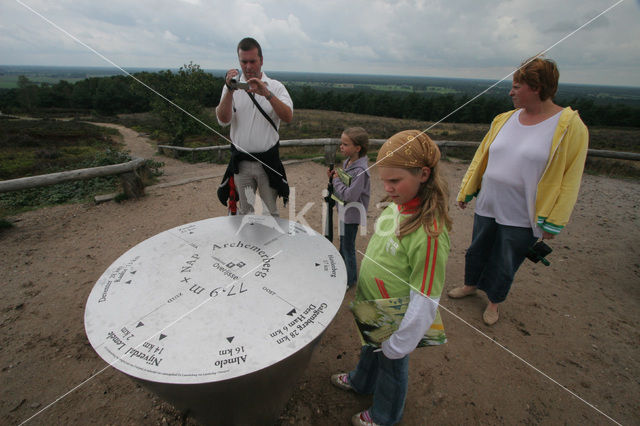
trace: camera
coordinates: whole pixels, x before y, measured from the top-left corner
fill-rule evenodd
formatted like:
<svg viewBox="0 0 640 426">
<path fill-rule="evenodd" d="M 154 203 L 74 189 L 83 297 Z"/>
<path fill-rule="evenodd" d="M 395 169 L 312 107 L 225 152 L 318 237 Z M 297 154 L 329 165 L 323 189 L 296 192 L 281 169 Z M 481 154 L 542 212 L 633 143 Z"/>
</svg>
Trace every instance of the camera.
<svg viewBox="0 0 640 426">
<path fill-rule="evenodd" d="M 549 266 L 550 262 L 544 257 L 552 252 L 552 249 L 542 240 L 537 242 L 529 248 L 527 256 L 528 259 L 535 263 L 542 262 L 545 266 Z"/>
<path fill-rule="evenodd" d="M 229 84 L 232 89 L 241 89 L 246 90 L 250 88 L 250 87 L 249 83 L 244 82 L 240 82 L 238 81 L 240 73 L 230 79 L 230 84 Z"/>
</svg>

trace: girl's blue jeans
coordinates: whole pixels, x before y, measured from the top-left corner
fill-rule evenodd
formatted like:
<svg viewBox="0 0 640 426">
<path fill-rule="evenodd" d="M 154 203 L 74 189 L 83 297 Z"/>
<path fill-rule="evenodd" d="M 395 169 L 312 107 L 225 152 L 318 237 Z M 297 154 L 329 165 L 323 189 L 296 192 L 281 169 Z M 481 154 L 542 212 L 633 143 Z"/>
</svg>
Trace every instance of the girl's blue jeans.
<svg viewBox="0 0 640 426">
<path fill-rule="evenodd" d="M 357 266 L 355 245 L 359 224 L 346 224 L 342 222 L 340 224 L 340 253 L 345 263 L 347 272 L 347 283 L 348 287 L 351 287 L 357 283 Z"/>
<path fill-rule="evenodd" d="M 366 344 L 362 348 L 359 362 L 355 369 L 349 373 L 349 383 L 357 393 L 366 394 L 373 394 L 373 403 L 369 411 L 374 422 L 383 425 L 392 425 L 399 422 L 403 413 L 408 386 L 409 356 L 393 360 L 386 357 L 382 351 L 374 352 L 376 348 Z"/>
</svg>

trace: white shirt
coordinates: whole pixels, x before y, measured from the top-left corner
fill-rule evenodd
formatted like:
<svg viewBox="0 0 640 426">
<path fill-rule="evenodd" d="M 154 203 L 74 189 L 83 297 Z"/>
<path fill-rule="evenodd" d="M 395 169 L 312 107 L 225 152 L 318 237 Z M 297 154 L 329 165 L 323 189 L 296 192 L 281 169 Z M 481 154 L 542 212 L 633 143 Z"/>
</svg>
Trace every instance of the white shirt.
<svg viewBox="0 0 640 426">
<path fill-rule="evenodd" d="M 225 127 L 231 124 L 230 136 L 233 143 L 248 152 L 253 153 L 265 152 L 274 146 L 279 141 L 279 135 L 268 121 L 253 103 L 248 94 L 243 90 L 235 90 L 233 94 L 231 121 L 227 123 L 221 122 L 218 118 L 218 123 Z M 284 85 L 278 81 L 269 78 L 263 71 L 262 80 L 273 95 L 293 110 L 293 104 L 291 98 Z M 259 95 L 254 95 L 257 102 L 270 117 L 278 128 L 281 121 L 266 98 Z M 228 90 L 225 84 L 222 91 L 221 100 Z M 246 82 L 243 74 L 240 81 Z"/>
<path fill-rule="evenodd" d="M 482 179 L 481 188 L 476 204 L 475 211 L 478 215 L 493 218 L 502 225 L 532 228 L 535 236 L 540 237 L 542 233 L 536 225 L 535 204 L 538 183 L 545 169 L 550 153 L 553 135 L 559 120 L 560 112 L 536 125 L 524 125 L 519 122 L 519 115 L 522 110 L 518 110 L 509 119 L 501 129 L 490 147 L 487 167 Z"/>
</svg>

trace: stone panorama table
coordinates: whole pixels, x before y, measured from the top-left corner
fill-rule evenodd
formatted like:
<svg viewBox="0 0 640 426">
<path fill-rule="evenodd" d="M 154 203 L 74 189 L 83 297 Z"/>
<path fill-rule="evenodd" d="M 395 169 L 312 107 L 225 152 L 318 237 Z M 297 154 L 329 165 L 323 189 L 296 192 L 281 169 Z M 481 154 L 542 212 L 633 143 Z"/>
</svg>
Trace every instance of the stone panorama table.
<svg viewBox="0 0 640 426">
<path fill-rule="evenodd" d="M 98 280 L 88 298 L 85 314 L 85 329 L 93 349 L 109 364 L 143 384 L 180 409 L 206 424 L 274 424 L 308 362 L 315 344 L 336 314 L 343 300 L 346 288 L 346 270 L 342 259 L 333 244 L 311 229 L 287 220 L 268 216 L 228 216 L 204 220 L 177 227 L 158 234 L 133 247 L 113 263 Z"/>
</svg>

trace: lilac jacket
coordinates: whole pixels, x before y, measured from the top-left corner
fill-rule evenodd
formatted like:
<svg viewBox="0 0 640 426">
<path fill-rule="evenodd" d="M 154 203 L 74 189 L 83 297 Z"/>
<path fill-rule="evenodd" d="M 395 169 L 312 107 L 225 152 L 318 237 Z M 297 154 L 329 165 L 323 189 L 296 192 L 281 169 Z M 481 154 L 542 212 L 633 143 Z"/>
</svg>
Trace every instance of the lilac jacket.
<svg viewBox="0 0 640 426">
<path fill-rule="evenodd" d="M 344 207 L 338 203 L 338 210 L 339 220 L 347 224 L 360 224 L 366 227 L 366 218 L 370 195 L 370 174 L 368 170 L 368 159 L 366 154 L 347 167 L 348 158 L 344 161 L 343 166 L 344 171 L 352 176 L 351 186 L 347 186 L 337 177 L 333 179 L 334 192 L 339 198 L 345 202 Z"/>
</svg>

